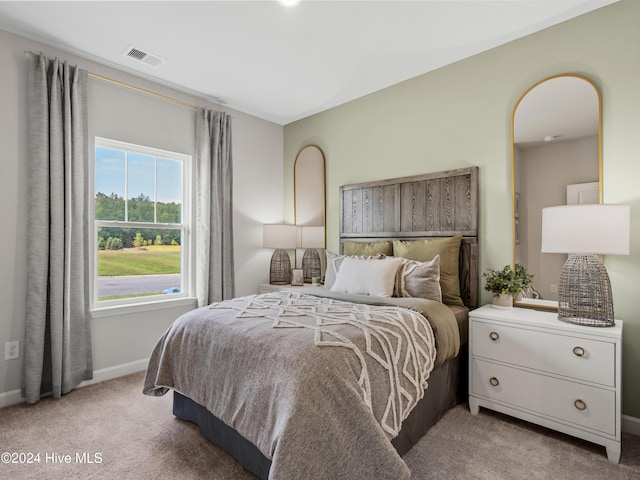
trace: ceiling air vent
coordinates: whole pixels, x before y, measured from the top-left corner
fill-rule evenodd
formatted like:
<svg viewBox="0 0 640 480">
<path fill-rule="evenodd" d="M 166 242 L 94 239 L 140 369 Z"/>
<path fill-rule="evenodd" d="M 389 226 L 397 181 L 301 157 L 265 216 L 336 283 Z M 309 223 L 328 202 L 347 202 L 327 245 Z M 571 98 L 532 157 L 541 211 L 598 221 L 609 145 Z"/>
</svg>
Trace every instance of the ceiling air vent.
<svg viewBox="0 0 640 480">
<path fill-rule="evenodd" d="M 155 55 L 151 54 L 133 46 L 129 46 L 122 54 L 125 56 L 129 57 L 153 67 L 157 68 L 165 62 L 165 59 Z"/>
</svg>

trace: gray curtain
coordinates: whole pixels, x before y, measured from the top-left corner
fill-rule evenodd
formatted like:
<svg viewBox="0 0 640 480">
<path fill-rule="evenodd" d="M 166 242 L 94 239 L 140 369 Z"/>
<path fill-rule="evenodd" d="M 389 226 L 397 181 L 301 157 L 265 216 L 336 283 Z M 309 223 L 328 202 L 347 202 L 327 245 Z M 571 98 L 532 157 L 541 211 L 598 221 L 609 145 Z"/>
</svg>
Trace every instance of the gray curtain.
<svg viewBox="0 0 640 480">
<path fill-rule="evenodd" d="M 233 298 L 235 293 L 232 202 L 233 198 L 231 116 L 223 112 L 199 109 L 197 113 L 196 126 L 196 292 L 198 306 L 204 306 L 213 302 Z"/>
<path fill-rule="evenodd" d="M 27 300 L 24 347 L 23 393 L 28 403 L 36 403 L 42 394 L 51 393 L 55 398 L 69 392 L 84 380 L 91 379 L 93 374 L 90 329 L 89 294 L 89 246 L 94 244 L 89 237 L 87 208 L 88 192 L 87 72 L 56 59 L 51 61 L 41 54 L 29 56 L 28 164 Z"/>
</svg>

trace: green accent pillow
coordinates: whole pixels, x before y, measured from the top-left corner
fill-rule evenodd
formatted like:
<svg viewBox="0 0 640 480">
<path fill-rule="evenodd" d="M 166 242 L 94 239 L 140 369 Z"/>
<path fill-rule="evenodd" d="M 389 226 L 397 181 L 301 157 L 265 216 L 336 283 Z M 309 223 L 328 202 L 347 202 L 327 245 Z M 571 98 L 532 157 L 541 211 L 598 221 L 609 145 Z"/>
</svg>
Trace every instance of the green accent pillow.
<svg viewBox="0 0 640 480">
<path fill-rule="evenodd" d="M 422 262 L 431 261 L 436 255 L 440 255 L 440 284 L 442 291 L 442 300 L 444 304 L 464 306 L 461 296 L 459 280 L 459 252 L 462 236 L 456 236 L 439 239 L 406 241 L 396 240 L 393 241 L 393 255 L 396 257 L 401 257 Z"/>
<path fill-rule="evenodd" d="M 350 256 L 371 256 L 381 254 L 388 256 L 393 256 L 393 244 L 391 241 L 371 242 L 343 241 L 343 254 Z"/>
</svg>

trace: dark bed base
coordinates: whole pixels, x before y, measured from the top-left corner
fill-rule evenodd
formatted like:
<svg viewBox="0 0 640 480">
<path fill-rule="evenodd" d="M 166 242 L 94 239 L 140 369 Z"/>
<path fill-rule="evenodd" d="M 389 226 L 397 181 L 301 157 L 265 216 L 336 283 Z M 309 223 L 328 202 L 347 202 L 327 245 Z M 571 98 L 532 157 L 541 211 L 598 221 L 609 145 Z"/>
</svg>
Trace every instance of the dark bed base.
<svg viewBox="0 0 640 480">
<path fill-rule="evenodd" d="M 399 454 L 403 455 L 410 450 L 427 431 L 450 409 L 458 403 L 466 400 L 467 383 L 465 374 L 467 362 L 467 348 L 465 344 L 458 356 L 449 360 L 431 372 L 426 393 L 403 423 L 402 428 L 398 436 L 392 440 L 392 444 Z M 173 413 L 178 418 L 197 424 L 203 436 L 228 453 L 245 468 L 263 480 L 268 479 L 271 462 L 253 444 L 213 415 L 205 408 L 184 395 L 174 391 Z"/>
<path fill-rule="evenodd" d="M 180 419 L 192 422 L 198 425 L 203 436 L 229 454 L 240 463 L 243 467 L 263 480 L 268 479 L 271 461 L 264 456 L 257 447 L 243 437 L 234 429 L 230 427 L 209 412 L 206 408 L 174 390 L 173 414 Z"/>
<path fill-rule="evenodd" d="M 466 346 L 457 357 L 450 359 L 432 371 L 428 380 L 428 387 L 423 398 L 417 404 L 403 423 L 398 436 L 392 440 L 392 445 L 401 456 L 408 452 L 445 413 L 459 402 L 459 386 L 461 378 L 466 381 L 466 377 L 461 377 L 461 366 L 466 364 Z"/>
</svg>

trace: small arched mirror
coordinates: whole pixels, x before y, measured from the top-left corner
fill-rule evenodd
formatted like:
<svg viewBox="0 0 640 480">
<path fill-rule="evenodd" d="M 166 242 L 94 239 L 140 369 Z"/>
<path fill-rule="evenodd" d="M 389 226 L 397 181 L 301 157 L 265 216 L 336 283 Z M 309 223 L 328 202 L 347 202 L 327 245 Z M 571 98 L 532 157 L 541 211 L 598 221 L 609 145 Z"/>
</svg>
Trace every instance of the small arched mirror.
<svg viewBox="0 0 640 480">
<path fill-rule="evenodd" d="M 568 74 L 548 78 L 536 84 L 526 91 L 514 108 L 512 123 L 512 141 L 513 149 L 512 170 L 513 192 L 513 262 L 521 264 L 534 276 L 532 288 L 524 293 L 524 298 L 517 298 L 516 305 L 552 308 L 557 308 L 557 286 L 566 255 L 541 253 L 541 228 L 542 208 L 550 206 L 580 203 L 602 203 L 602 150 L 601 99 L 600 94 L 593 82 L 581 76 Z"/>
<path fill-rule="evenodd" d="M 304 282 L 311 282 L 314 277 L 322 277 L 324 273 L 325 221 L 325 159 L 322 151 L 318 146 L 310 145 L 301 149 L 296 158 L 294 165 L 294 195 L 295 223 L 298 227 L 298 246 L 300 250 L 296 250 L 296 265 L 304 270 Z M 303 251 L 304 255 L 300 256 Z"/>
</svg>

